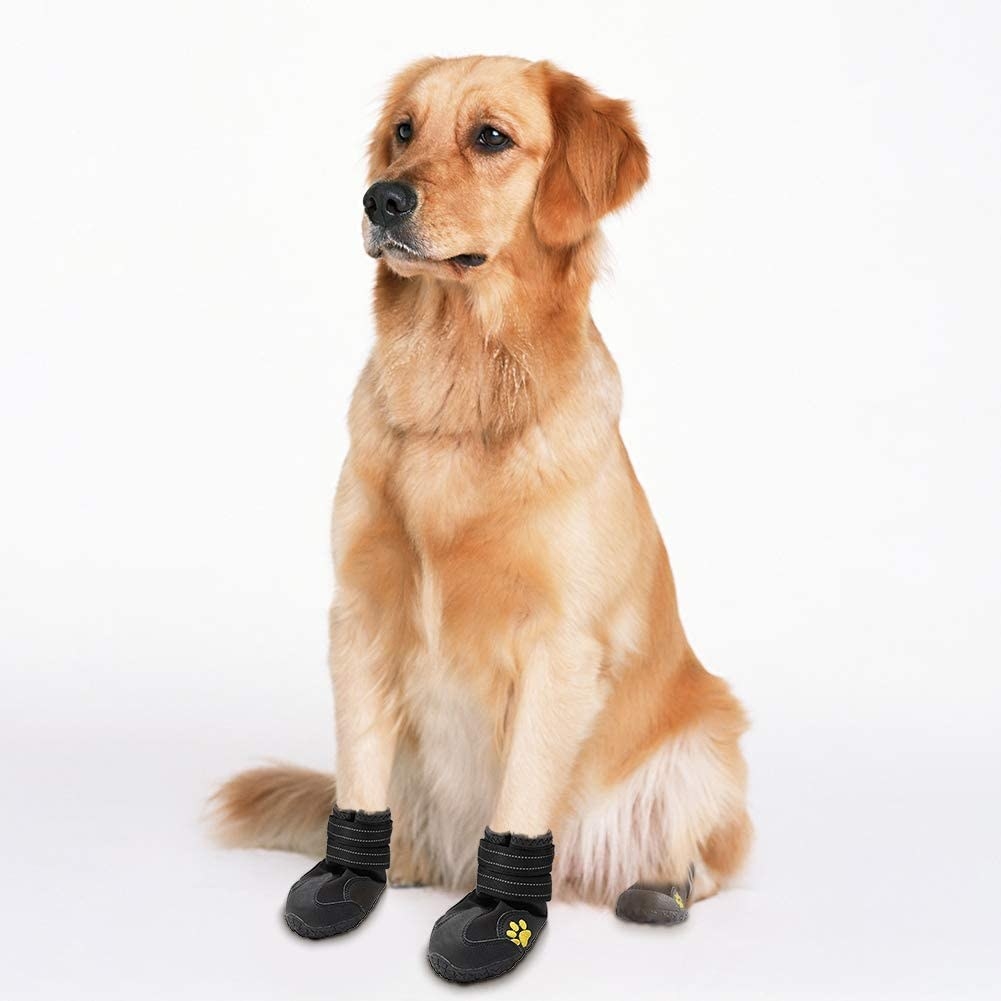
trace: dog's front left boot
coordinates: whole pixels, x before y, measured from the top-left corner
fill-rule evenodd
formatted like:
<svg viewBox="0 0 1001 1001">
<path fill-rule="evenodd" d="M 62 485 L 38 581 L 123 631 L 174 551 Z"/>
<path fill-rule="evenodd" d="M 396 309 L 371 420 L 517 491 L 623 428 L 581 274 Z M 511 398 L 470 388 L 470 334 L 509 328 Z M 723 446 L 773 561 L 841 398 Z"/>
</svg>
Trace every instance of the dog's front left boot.
<svg viewBox="0 0 1001 1001">
<path fill-rule="evenodd" d="M 302 937 L 318 939 L 340 934 L 355 928 L 371 913 L 385 890 L 390 857 L 391 816 L 389 810 L 371 813 L 359 810 L 342 810 L 335 804 L 328 821 L 326 857 L 298 880 L 290 889 L 285 908 L 285 922 L 291 930 Z"/>
<path fill-rule="evenodd" d="M 446 912 L 433 926 L 428 949 L 428 959 L 435 972 L 448 981 L 466 983 L 489 979 L 505 974 L 521 962 L 534 946 L 547 922 L 547 904 L 552 894 L 551 874 L 554 850 L 551 832 L 536 838 L 509 833 L 499 834 L 487 828 L 479 846 L 476 888 Z"/>
</svg>

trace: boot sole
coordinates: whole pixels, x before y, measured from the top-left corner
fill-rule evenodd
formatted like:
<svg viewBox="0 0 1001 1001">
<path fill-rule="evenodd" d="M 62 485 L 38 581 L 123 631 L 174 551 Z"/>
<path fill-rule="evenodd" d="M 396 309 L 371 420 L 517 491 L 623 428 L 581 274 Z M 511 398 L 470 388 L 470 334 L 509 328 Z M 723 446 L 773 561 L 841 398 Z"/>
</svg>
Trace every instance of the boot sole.
<svg viewBox="0 0 1001 1001">
<path fill-rule="evenodd" d="M 357 919 L 352 919 L 329 926 L 315 927 L 309 925 L 294 914 L 286 913 L 284 917 L 285 922 L 289 929 L 297 935 L 305 939 L 318 940 L 342 934 L 358 926 L 363 920 L 365 915 Z"/>
<path fill-rule="evenodd" d="M 499 977 L 509 972 L 524 958 L 523 954 L 519 955 L 512 963 L 506 960 L 484 967 L 471 970 L 462 970 L 454 966 L 439 954 L 428 953 L 429 964 L 435 973 L 442 979 L 452 983 L 472 983 Z"/>
<path fill-rule="evenodd" d="M 668 926 L 681 924 L 687 921 L 689 914 L 688 910 L 680 911 L 666 902 L 662 903 L 656 899 L 659 894 L 652 894 L 641 900 L 633 899 L 626 902 L 619 901 L 616 906 L 615 913 L 618 918 L 625 921 L 636 923 Z"/>
</svg>

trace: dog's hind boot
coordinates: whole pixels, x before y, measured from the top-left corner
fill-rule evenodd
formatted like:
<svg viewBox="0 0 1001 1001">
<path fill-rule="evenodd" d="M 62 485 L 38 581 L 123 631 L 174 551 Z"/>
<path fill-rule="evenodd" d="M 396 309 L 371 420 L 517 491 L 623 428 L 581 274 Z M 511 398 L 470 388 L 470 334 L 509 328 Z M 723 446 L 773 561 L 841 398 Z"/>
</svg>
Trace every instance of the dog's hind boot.
<svg viewBox="0 0 1001 1001">
<path fill-rule="evenodd" d="M 692 895 L 695 873 L 695 865 L 689 865 L 687 882 L 683 888 L 673 884 L 636 883 L 621 893 L 616 904 L 615 913 L 621 919 L 638 923 L 672 925 L 686 921 L 689 915 L 688 904 Z"/>
<path fill-rule="evenodd" d="M 552 893 L 551 875 L 554 847 L 551 832 L 537 838 L 508 833 L 499 834 L 487 828 L 479 845 L 476 887 L 438 919 L 431 933 L 428 951 L 429 964 L 439 976 L 451 982 L 467 983 L 489 979 L 507 973 L 522 961 L 535 945 L 547 922 L 547 905 Z"/>
<path fill-rule="evenodd" d="M 371 913 L 385 890 L 390 859 L 390 840 L 392 825 L 390 811 L 373 812 L 342 810 L 335 804 L 327 825 L 327 849 L 325 858 L 300 878 L 290 889 L 285 906 L 285 922 L 292 931 L 305 938 L 318 939 L 340 934 L 355 928 Z"/>
</svg>

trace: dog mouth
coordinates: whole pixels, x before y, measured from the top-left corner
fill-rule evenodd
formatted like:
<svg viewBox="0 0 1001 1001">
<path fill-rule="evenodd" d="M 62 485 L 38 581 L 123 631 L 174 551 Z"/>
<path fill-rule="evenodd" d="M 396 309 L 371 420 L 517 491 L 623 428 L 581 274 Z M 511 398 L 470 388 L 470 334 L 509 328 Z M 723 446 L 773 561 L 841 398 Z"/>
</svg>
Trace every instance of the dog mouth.
<svg viewBox="0 0 1001 1001">
<path fill-rule="evenodd" d="M 387 233 L 379 235 L 378 241 L 368 249 L 368 254 L 374 258 L 378 258 L 384 255 L 404 260 L 434 264 L 452 264 L 463 269 L 477 268 L 486 262 L 487 256 L 483 254 L 473 253 L 460 254 L 445 258 L 434 258 L 419 248 Z"/>
</svg>

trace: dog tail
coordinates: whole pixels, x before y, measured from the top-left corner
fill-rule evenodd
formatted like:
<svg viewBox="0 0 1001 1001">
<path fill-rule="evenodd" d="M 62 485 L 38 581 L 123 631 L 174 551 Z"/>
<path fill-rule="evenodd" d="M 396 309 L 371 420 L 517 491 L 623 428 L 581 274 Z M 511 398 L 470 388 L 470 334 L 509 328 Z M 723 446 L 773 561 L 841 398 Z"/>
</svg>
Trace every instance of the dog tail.
<svg viewBox="0 0 1001 1001">
<path fill-rule="evenodd" d="M 213 829 L 217 840 L 226 847 L 278 849 L 298 852 L 316 857 L 324 855 L 326 843 L 326 821 L 336 797 L 335 776 L 291 765 L 278 763 L 242 772 L 223 784 L 210 799 Z"/>
</svg>

